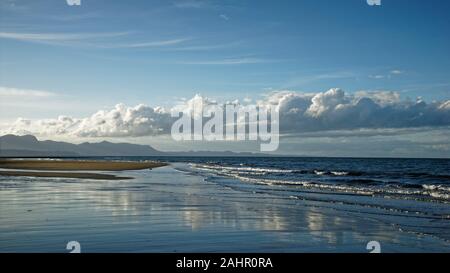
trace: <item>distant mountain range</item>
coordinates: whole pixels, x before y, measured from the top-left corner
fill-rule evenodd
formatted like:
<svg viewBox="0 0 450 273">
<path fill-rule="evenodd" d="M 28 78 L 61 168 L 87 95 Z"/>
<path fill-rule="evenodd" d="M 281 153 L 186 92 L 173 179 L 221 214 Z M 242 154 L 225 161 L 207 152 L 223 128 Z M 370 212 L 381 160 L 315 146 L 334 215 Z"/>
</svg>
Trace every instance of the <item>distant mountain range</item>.
<svg viewBox="0 0 450 273">
<path fill-rule="evenodd" d="M 39 141 L 35 136 L 31 135 L 18 136 L 16 135 L 5 135 L 0 137 L 0 157 L 78 157 L 101 156 L 268 156 L 263 154 L 249 153 L 220 152 L 204 151 L 180 152 L 163 152 L 155 149 L 148 145 L 142 145 L 126 143 L 113 143 L 106 141 L 95 143 L 91 143 L 87 142 L 79 144 L 75 144 L 48 140 L 44 141 Z"/>
</svg>

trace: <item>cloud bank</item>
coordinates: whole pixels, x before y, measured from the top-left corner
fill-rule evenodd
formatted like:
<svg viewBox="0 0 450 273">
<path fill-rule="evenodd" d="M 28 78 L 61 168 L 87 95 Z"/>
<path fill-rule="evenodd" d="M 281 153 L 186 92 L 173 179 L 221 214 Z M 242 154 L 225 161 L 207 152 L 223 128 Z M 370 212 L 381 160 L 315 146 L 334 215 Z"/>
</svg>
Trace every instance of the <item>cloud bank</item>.
<svg viewBox="0 0 450 273">
<path fill-rule="evenodd" d="M 325 92 L 314 94 L 300 94 L 293 92 L 286 92 L 276 93 L 268 97 L 269 102 L 277 104 L 280 112 L 281 130 L 285 132 L 299 133 L 303 132 L 337 130 L 396 128 L 433 127 L 450 125 L 450 100 L 445 101 L 428 103 L 421 99 L 415 101 L 401 100 L 398 93 L 381 91 L 375 92 L 358 92 L 354 94 L 346 94 L 342 89 L 332 89 Z"/>
<path fill-rule="evenodd" d="M 431 128 L 450 126 L 450 100 L 427 102 L 421 99 L 414 101 L 401 99 L 398 93 L 394 92 L 379 91 L 369 92 L 363 91 L 352 94 L 347 93 L 340 89 L 331 89 L 325 92 L 313 93 L 304 93 L 289 91 L 278 91 L 265 96 L 262 100 L 257 101 L 257 106 L 264 107 L 275 104 L 280 114 L 280 133 L 285 134 L 300 134 L 369 129 L 376 131 L 380 129 Z M 88 117 L 80 118 L 61 116 L 54 119 L 33 120 L 19 117 L 15 122 L 1 126 L 0 134 L 32 134 L 40 136 L 95 137 L 136 137 L 168 134 L 175 119 L 170 116 L 171 110 L 183 111 L 190 108 L 199 96 L 195 97 L 169 109 L 147 106 L 142 104 L 132 107 L 121 104 L 117 104 L 113 109 L 101 110 Z M 217 103 L 212 100 L 206 99 L 206 103 Z M 240 104 L 237 99 L 231 103 Z"/>
<path fill-rule="evenodd" d="M 117 104 L 114 108 L 106 111 L 101 110 L 86 118 L 74 118 L 66 116 L 60 116 L 54 119 L 31 120 L 23 118 L 19 118 L 7 128 L 1 130 L 3 134 L 7 133 L 18 134 L 32 134 L 40 136 L 63 136 L 86 137 L 135 137 L 160 134 L 169 132 L 163 128 L 170 128 L 171 124 L 171 117 L 161 109 L 149 107 L 141 104 L 134 107 L 128 107 L 123 104 Z"/>
</svg>

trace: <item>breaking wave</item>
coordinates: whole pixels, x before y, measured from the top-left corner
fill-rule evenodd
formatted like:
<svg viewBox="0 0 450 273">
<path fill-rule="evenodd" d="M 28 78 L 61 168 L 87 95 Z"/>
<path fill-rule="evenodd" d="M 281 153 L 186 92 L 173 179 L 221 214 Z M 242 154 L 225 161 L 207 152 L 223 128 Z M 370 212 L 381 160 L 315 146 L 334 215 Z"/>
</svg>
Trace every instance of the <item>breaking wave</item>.
<svg viewBox="0 0 450 273">
<path fill-rule="evenodd" d="M 293 186 L 307 190 L 322 191 L 326 191 L 330 193 L 343 193 L 370 196 L 378 196 L 392 198 L 418 199 L 427 201 L 450 202 L 450 187 L 442 184 L 416 184 L 396 182 L 391 182 L 384 179 L 374 179 L 368 176 L 364 178 L 362 172 L 340 171 L 304 170 L 252 167 L 236 166 L 223 166 L 216 164 L 190 164 L 196 169 L 204 171 L 212 172 L 219 175 L 235 178 L 248 183 L 261 184 L 273 186 Z M 326 176 L 332 179 L 317 180 L 317 176 L 322 177 Z M 430 174 L 420 174 L 422 176 L 430 176 Z M 332 177 L 336 177 L 334 181 Z"/>
</svg>

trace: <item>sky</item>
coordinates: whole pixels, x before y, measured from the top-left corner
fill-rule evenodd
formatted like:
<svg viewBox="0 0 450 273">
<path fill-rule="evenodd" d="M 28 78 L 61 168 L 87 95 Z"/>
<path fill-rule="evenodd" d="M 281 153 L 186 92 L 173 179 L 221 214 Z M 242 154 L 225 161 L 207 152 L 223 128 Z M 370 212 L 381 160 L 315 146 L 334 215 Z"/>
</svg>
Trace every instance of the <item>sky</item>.
<svg viewBox="0 0 450 273">
<path fill-rule="evenodd" d="M 450 121 L 450 61 L 450 1 L 382 0 L 380 6 L 369 6 L 365 0 L 230 1 L 185 0 L 143 1 L 82 0 L 80 6 L 69 6 L 65 0 L 28 1 L 24 0 L 0 0 L 0 133 L 30 132 L 44 139 L 60 139 L 73 142 L 110 140 L 149 144 L 163 150 L 182 150 L 197 149 L 252 151 L 259 147 L 253 143 L 175 143 L 166 134 L 158 135 L 150 132 L 136 134 L 136 118 L 149 117 L 148 111 L 158 110 L 151 115 L 157 122 L 162 119 L 160 107 L 167 109 L 190 100 L 197 94 L 220 101 L 275 101 L 286 113 L 280 117 L 283 134 L 278 154 L 325 156 L 389 156 L 412 157 L 450 157 L 449 125 Z M 149 108 L 136 110 L 132 124 L 122 118 L 120 123 L 98 133 L 93 122 L 100 110 L 107 120 L 109 113 L 126 113 L 142 104 Z M 113 131 L 124 126 L 133 127 L 128 134 L 118 134 Z M 352 117 L 370 115 L 356 122 Z"/>
</svg>

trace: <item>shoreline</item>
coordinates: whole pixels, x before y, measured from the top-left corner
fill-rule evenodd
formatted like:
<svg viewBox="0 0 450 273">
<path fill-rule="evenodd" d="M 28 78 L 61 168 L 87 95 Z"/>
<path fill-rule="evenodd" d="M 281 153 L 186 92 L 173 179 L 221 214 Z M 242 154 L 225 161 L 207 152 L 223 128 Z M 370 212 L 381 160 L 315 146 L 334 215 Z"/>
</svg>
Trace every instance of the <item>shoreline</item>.
<svg viewBox="0 0 450 273">
<path fill-rule="evenodd" d="M 80 160 L 63 160 L 59 161 L 55 160 L 0 160 L 0 168 L 5 169 L 41 170 L 64 171 L 116 171 L 135 170 L 150 169 L 168 165 L 167 163 L 157 162 L 144 162 L 122 161 L 104 161 L 88 160 L 84 161 Z"/>
</svg>

